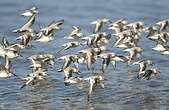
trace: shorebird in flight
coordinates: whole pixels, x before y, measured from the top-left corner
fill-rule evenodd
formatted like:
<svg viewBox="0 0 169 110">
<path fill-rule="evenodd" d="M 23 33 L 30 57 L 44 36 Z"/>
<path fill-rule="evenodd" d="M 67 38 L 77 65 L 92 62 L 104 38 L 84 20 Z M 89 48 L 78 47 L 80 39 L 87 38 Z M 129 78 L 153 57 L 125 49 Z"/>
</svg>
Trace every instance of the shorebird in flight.
<svg viewBox="0 0 169 110">
<path fill-rule="evenodd" d="M 39 12 L 37 7 L 33 7 L 29 9 L 27 9 L 21 14 L 19 15 L 24 16 L 33 16 L 34 14 L 38 14 Z"/>
<path fill-rule="evenodd" d="M 59 68 L 58 72 L 64 72 L 64 80 L 66 80 L 70 78 L 71 76 L 72 78 L 72 73 L 80 74 L 81 73 L 78 69 L 71 67 L 66 67 L 68 68 L 60 69 Z"/>
<path fill-rule="evenodd" d="M 46 27 L 41 29 L 40 31 L 43 32 L 44 35 L 47 36 L 54 32 L 55 31 L 59 30 L 61 25 L 64 23 L 64 20 L 57 20 L 59 21 L 54 21 Z"/>
<path fill-rule="evenodd" d="M 99 19 L 101 20 L 97 20 L 90 23 L 94 25 L 95 25 L 93 32 L 94 34 L 100 31 L 101 28 L 103 24 L 105 24 L 109 22 L 111 23 L 111 20 L 107 19 Z"/>
<path fill-rule="evenodd" d="M 35 31 L 30 27 L 34 24 L 36 16 L 37 15 L 32 15 L 24 25 L 19 29 L 13 30 L 13 32 L 17 32 L 21 33 L 26 32 L 30 32 L 31 33 Z"/>
<path fill-rule="evenodd" d="M 46 77 L 48 74 L 40 68 L 38 70 L 33 72 L 33 73 L 28 74 L 30 75 L 26 75 L 28 76 L 24 78 L 25 81 L 23 85 L 20 87 L 21 89 L 28 85 L 34 85 L 38 83 L 39 81 L 47 79 L 46 78 Z"/>
<path fill-rule="evenodd" d="M 151 78 L 157 74 L 157 73 L 161 73 L 160 72 L 158 69 L 150 69 L 148 70 L 144 70 L 146 71 L 139 72 L 138 77 L 138 79 L 145 79 L 150 80 L 150 78 Z"/>
<path fill-rule="evenodd" d="M 84 77 L 84 81 L 89 81 L 89 85 L 88 96 L 88 102 L 90 99 L 90 97 L 95 88 L 96 88 L 97 84 L 100 84 L 101 87 L 104 88 L 104 77 L 99 75 L 95 75 L 97 76 L 93 76 L 85 78 Z"/>
<path fill-rule="evenodd" d="M 65 36 L 64 39 L 68 39 L 73 40 L 74 39 L 78 39 L 84 36 L 84 35 L 81 31 L 80 33 L 81 29 L 79 27 L 75 26 L 73 26 L 72 29 L 73 29 L 69 36 Z"/>
<path fill-rule="evenodd" d="M 150 60 L 142 60 L 140 61 L 134 62 L 133 65 L 139 65 L 139 72 L 145 71 L 147 66 L 150 65 L 152 65 L 154 63 Z"/>
<path fill-rule="evenodd" d="M 5 64 L 0 64 L 0 78 L 6 78 L 14 76 L 18 76 L 16 75 L 15 74 L 11 72 L 12 62 L 7 58 L 9 57 L 5 56 Z"/>
</svg>

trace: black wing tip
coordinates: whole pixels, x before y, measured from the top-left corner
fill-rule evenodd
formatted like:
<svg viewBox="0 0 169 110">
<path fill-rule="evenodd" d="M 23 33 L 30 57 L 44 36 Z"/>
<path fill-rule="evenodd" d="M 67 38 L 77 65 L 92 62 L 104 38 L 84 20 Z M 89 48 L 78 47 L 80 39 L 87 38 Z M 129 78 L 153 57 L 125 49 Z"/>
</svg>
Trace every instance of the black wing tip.
<svg viewBox="0 0 169 110">
<path fill-rule="evenodd" d="M 62 19 L 56 22 L 59 22 L 59 25 L 62 25 L 64 23 L 64 19 Z"/>
</svg>

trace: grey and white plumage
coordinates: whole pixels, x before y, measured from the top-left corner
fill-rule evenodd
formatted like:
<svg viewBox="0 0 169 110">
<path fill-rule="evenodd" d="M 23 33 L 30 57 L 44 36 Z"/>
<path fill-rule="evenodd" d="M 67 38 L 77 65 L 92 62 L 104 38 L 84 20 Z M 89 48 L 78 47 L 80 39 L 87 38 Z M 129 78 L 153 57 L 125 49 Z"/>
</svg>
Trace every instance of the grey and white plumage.
<svg viewBox="0 0 169 110">
<path fill-rule="evenodd" d="M 165 45 L 161 45 L 160 52 L 162 55 L 169 55 L 169 46 Z"/>
<path fill-rule="evenodd" d="M 158 33 L 159 31 L 159 33 L 163 31 L 167 28 L 168 25 L 169 27 L 169 20 L 162 20 L 164 21 L 160 21 L 155 24 L 159 25 Z"/>
<path fill-rule="evenodd" d="M 137 45 L 134 43 L 129 42 L 125 42 L 125 43 L 118 44 L 116 47 L 116 48 L 120 48 L 124 49 L 131 48 Z"/>
<path fill-rule="evenodd" d="M 21 89 L 28 85 L 34 85 L 38 83 L 39 81 L 44 80 L 45 80 L 48 74 L 43 70 L 40 68 L 39 69 L 33 72 L 28 75 L 26 75 L 28 76 L 24 78 L 25 81 L 23 85 L 20 87 Z"/>
<path fill-rule="evenodd" d="M 33 7 L 29 9 L 27 9 L 22 13 L 19 15 L 24 16 L 33 16 L 34 14 L 38 14 L 39 12 L 37 7 Z"/>
<path fill-rule="evenodd" d="M 94 35 L 95 33 L 99 32 L 103 24 L 110 22 L 112 21 L 108 19 L 99 19 L 101 20 L 97 20 L 90 23 L 96 26 L 94 27 L 93 31 Z"/>
<path fill-rule="evenodd" d="M 58 54 L 58 52 L 62 52 L 71 48 L 74 48 L 80 46 L 82 44 L 79 42 L 70 42 L 66 43 L 60 46 L 63 47 L 62 49 L 57 52 Z"/>
<path fill-rule="evenodd" d="M 81 39 L 86 41 L 82 44 L 84 45 L 87 45 L 91 47 L 97 48 L 106 44 L 107 44 L 110 38 L 110 34 L 108 34 L 104 32 L 98 32 L 100 33 L 93 34 L 87 37 L 84 37 Z"/>
<path fill-rule="evenodd" d="M 77 84 L 81 83 L 84 79 L 80 77 L 71 77 L 69 78 L 65 80 L 64 79 L 64 84 L 67 86 L 71 84 Z"/>
<path fill-rule="evenodd" d="M 81 54 L 77 54 L 77 58 L 74 63 L 77 69 L 79 66 L 80 65 L 87 65 L 87 61 L 86 54 L 84 53 L 79 53 Z M 95 58 L 93 61 L 92 59 L 92 63 L 96 60 Z"/>
<path fill-rule="evenodd" d="M 34 47 L 30 44 L 30 40 L 31 41 L 33 35 L 30 33 L 24 33 L 23 35 L 17 38 L 17 40 L 21 40 L 22 41 L 13 44 L 9 44 L 9 42 L 5 39 L 2 40 L 1 47 L 5 48 L 3 49 L 5 50 L 16 51 L 26 49 Z"/>
<path fill-rule="evenodd" d="M 62 18 L 62 20 L 54 21 L 46 27 L 41 29 L 40 32 L 43 32 L 44 35 L 47 36 L 54 32 L 55 31 L 59 30 L 61 25 L 65 22 L 64 21 Z"/>
<path fill-rule="evenodd" d="M 43 43 L 49 42 L 53 40 L 54 40 L 54 35 L 55 34 L 51 33 L 47 35 L 45 33 L 41 31 L 42 32 L 39 32 L 36 36 L 35 41 Z"/>
<path fill-rule="evenodd" d="M 150 78 L 151 78 L 157 74 L 158 73 L 159 73 L 161 72 L 157 69 L 150 69 L 140 72 L 139 73 L 137 77 L 139 78 L 137 79 L 145 79 L 150 80 Z"/>
<path fill-rule="evenodd" d="M 69 67 L 72 62 L 75 63 L 78 58 L 78 55 L 66 55 L 64 56 L 63 56 L 57 59 L 59 60 L 63 60 L 64 62 L 63 67 L 62 65 L 62 69 L 64 69 L 68 67 L 68 65 Z"/>
<path fill-rule="evenodd" d="M 38 70 L 39 69 L 43 69 L 49 66 L 53 66 L 55 62 L 55 56 L 51 54 L 42 54 L 38 55 L 33 55 L 27 58 L 27 59 L 31 61 L 32 65 L 29 66 L 31 67 L 33 72 Z"/>
<path fill-rule="evenodd" d="M 34 30 L 30 27 L 34 24 L 36 16 L 37 15 L 32 15 L 28 20 L 20 29 L 14 30 L 13 31 L 13 32 L 17 32 L 21 33 L 26 32 L 34 32 Z"/>
<path fill-rule="evenodd" d="M 131 61 L 131 60 L 135 58 L 140 58 L 141 56 L 141 52 L 142 54 L 143 49 L 139 47 L 131 47 L 133 48 L 128 48 L 122 51 L 129 52 L 130 56 L 129 61 L 129 65 Z"/>
<path fill-rule="evenodd" d="M 44 43 L 47 42 L 54 40 L 54 31 L 56 31 L 60 29 L 60 27 L 64 22 L 64 20 L 57 20 L 59 21 L 54 21 L 46 27 L 45 28 L 41 28 L 41 29 L 39 33 L 37 33 L 36 37 L 36 41 Z"/>
<path fill-rule="evenodd" d="M 136 31 L 132 30 L 134 29 L 128 29 L 130 30 L 126 30 L 112 35 L 115 36 L 116 36 L 116 41 L 114 45 L 114 47 L 118 47 L 118 46 L 123 44 L 126 43 L 136 46 L 138 45 L 139 38 L 140 34 L 140 32 Z"/>
<path fill-rule="evenodd" d="M 104 32 L 100 33 L 95 34 L 93 41 L 93 47 L 99 47 L 108 43 L 108 41 L 110 38 L 110 34 L 108 34 Z"/>
<path fill-rule="evenodd" d="M 95 88 L 96 88 L 97 84 L 99 84 L 103 89 L 104 87 L 104 77 L 99 75 L 95 75 L 97 76 L 92 76 L 85 78 L 84 77 L 84 81 L 89 81 L 89 85 L 88 96 L 88 102 L 90 99 L 90 97 Z"/>
<path fill-rule="evenodd" d="M 149 32 L 148 33 L 147 37 L 152 36 L 158 33 L 158 31 L 157 27 L 153 26 L 149 26 L 151 27 L 147 27 L 143 28 L 144 33 L 145 32 Z"/>
<path fill-rule="evenodd" d="M 116 62 L 127 62 L 127 66 L 128 65 L 130 64 L 129 59 L 130 61 L 130 56 L 125 56 L 119 55 L 115 55 L 111 60 L 112 66 L 113 64 L 115 68 L 116 66 Z"/>
<path fill-rule="evenodd" d="M 164 32 L 159 33 L 161 34 L 156 34 L 152 36 L 149 37 L 149 39 L 155 41 L 156 42 L 156 46 L 151 49 L 153 50 L 162 52 L 160 51 L 162 51 L 166 50 L 167 46 L 166 46 L 168 41 L 167 37 L 168 39 L 168 33 Z"/>
<path fill-rule="evenodd" d="M 150 60 L 143 60 L 139 61 L 132 63 L 135 65 L 139 65 L 139 72 L 145 71 L 147 66 L 150 65 L 152 65 L 154 63 Z"/>
<path fill-rule="evenodd" d="M 142 32 L 144 27 L 144 22 L 140 21 L 136 22 L 134 22 L 126 25 L 134 29 L 135 32 L 138 32 L 136 31 L 141 32 Z"/>
<path fill-rule="evenodd" d="M 66 80 L 70 78 L 71 76 L 72 78 L 72 73 L 80 74 L 81 73 L 78 69 L 71 67 L 66 67 L 68 68 L 60 69 L 59 68 L 58 72 L 64 72 L 64 80 Z"/>
<path fill-rule="evenodd" d="M 70 40 L 74 39 L 78 39 L 84 36 L 84 35 L 81 31 L 80 33 L 81 29 L 79 27 L 75 26 L 73 26 L 72 29 L 73 29 L 71 33 L 70 34 L 70 35 L 64 37 L 64 39 L 70 39 Z"/>
<path fill-rule="evenodd" d="M 22 33 L 24 34 L 16 38 L 16 40 L 19 40 L 25 45 L 31 44 L 30 43 L 32 40 L 36 35 L 36 33 L 32 32 L 33 33 L 28 32 L 24 32 L 26 33 Z"/>
<path fill-rule="evenodd" d="M 16 76 L 12 71 L 11 73 L 12 62 L 7 58 L 9 57 L 5 56 L 5 64 L 0 64 L 0 78 L 6 78 L 14 76 Z"/>
<path fill-rule="evenodd" d="M 2 48 L 6 48 L 10 45 L 9 44 L 8 40 L 4 37 L 2 37 L 1 45 L 0 45 Z"/>
<path fill-rule="evenodd" d="M 160 52 L 162 55 L 169 55 L 169 47 L 168 48 L 164 48 L 166 49 Z"/>
<path fill-rule="evenodd" d="M 102 66 L 102 70 L 104 73 L 106 69 L 110 63 L 112 64 L 113 68 L 115 68 L 115 64 L 116 62 L 113 60 L 111 59 L 117 55 L 114 53 L 100 53 L 102 54 L 98 55 L 98 57 L 103 59 Z M 114 61 L 114 63 L 112 62 Z"/>
<path fill-rule="evenodd" d="M 0 57 L 6 58 L 4 57 L 7 56 L 9 58 L 15 58 L 21 56 L 18 52 L 19 51 L 13 50 L 12 50 L 9 48 L 8 47 L 4 48 L 4 46 L 0 45 Z"/>
<path fill-rule="evenodd" d="M 24 44 L 26 43 L 22 41 L 21 42 L 15 43 L 10 45 L 7 49 L 15 51 L 21 51 L 19 50 L 29 49 L 35 47 L 33 45 L 29 43 L 28 44 Z"/>
<path fill-rule="evenodd" d="M 151 49 L 157 51 L 161 52 L 165 51 L 167 47 L 162 44 L 158 43 L 157 43 L 155 47 L 154 47 Z"/>
<path fill-rule="evenodd" d="M 79 51 L 79 53 L 85 54 L 85 56 L 87 63 L 86 61 L 87 65 L 87 68 L 90 69 L 91 69 L 92 62 L 93 64 L 97 58 L 97 54 L 98 55 L 105 51 L 106 49 L 104 46 L 103 47 L 95 48 L 90 48 Z"/>
<path fill-rule="evenodd" d="M 115 30 L 115 31 L 117 34 L 121 32 L 126 30 L 127 29 L 126 24 L 127 24 L 127 20 L 125 19 L 120 19 L 116 21 L 111 24 L 110 24 L 108 29 Z"/>
<path fill-rule="evenodd" d="M 108 26 L 111 26 L 109 27 L 118 26 L 123 26 L 127 24 L 129 22 L 125 19 L 119 19 Z"/>
<path fill-rule="evenodd" d="M 155 34 L 153 36 L 147 37 L 151 40 L 156 41 L 160 41 L 164 43 L 167 43 L 168 41 L 167 37 L 168 39 L 169 37 L 169 32 L 163 32 Z"/>
<path fill-rule="evenodd" d="M 118 45 L 123 43 L 128 37 L 128 36 L 125 32 L 122 32 L 118 33 L 117 37 L 117 41 L 115 42 L 114 47 L 118 46 Z"/>
</svg>

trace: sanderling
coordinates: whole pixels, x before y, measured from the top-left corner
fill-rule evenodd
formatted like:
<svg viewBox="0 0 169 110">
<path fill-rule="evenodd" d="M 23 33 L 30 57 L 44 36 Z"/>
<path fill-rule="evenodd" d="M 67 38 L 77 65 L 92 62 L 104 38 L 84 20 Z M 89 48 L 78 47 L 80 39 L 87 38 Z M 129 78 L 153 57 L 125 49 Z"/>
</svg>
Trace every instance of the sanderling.
<svg viewBox="0 0 169 110">
<path fill-rule="evenodd" d="M 78 69 L 71 67 L 66 67 L 68 68 L 60 69 L 59 68 L 58 72 L 64 72 L 64 80 L 66 80 L 70 78 L 71 76 L 72 78 L 72 73 L 80 74 L 81 73 Z"/>
<path fill-rule="evenodd" d="M 145 71 L 147 66 L 148 65 L 152 65 L 154 63 L 150 60 L 142 60 L 140 61 L 134 62 L 133 65 L 139 65 L 139 72 Z"/>
<path fill-rule="evenodd" d="M 34 32 L 33 28 L 32 30 L 31 27 L 34 23 L 35 21 L 36 15 L 32 15 L 24 25 L 19 29 L 13 30 L 13 32 L 21 32 L 19 33 L 26 32 Z"/>
<path fill-rule="evenodd" d="M 26 75 L 28 76 L 24 78 L 25 82 L 20 88 L 24 88 L 26 86 L 30 84 L 34 85 L 40 81 L 41 80 L 45 80 L 45 79 L 48 74 L 40 68 L 38 70 L 33 72 L 33 73 L 28 74 L 30 75 Z"/>
<path fill-rule="evenodd" d="M 111 62 L 112 58 L 115 57 L 116 54 L 114 53 L 100 53 L 102 54 L 98 55 L 98 57 L 103 59 L 102 66 L 102 72 L 106 72 L 105 71 L 109 64 L 110 63 L 112 64 L 113 68 L 115 68 L 115 64 L 114 66 L 115 62 L 114 60 L 114 63 L 112 63 Z"/>
<path fill-rule="evenodd" d="M 84 36 L 84 35 L 81 31 L 80 33 L 81 29 L 79 27 L 75 26 L 72 27 L 73 30 L 70 34 L 69 36 L 65 36 L 64 39 L 78 39 Z"/>
<path fill-rule="evenodd" d="M 138 32 L 142 32 L 144 27 L 142 26 L 144 26 L 144 22 L 140 21 L 136 22 L 134 22 L 126 25 L 133 28 L 136 33 L 138 30 Z"/>
<path fill-rule="evenodd" d="M 0 57 L 6 58 L 4 57 L 6 56 L 11 59 L 14 58 L 21 56 L 17 51 L 8 49 L 5 49 L 0 46 Z"/>
<path fill-rule="evenodd" d="M 95 75 L 97 76 L 93 76 L 85 78 L 84 79 L 84 80 L 89 81 L 89 85 L 88 98 L 88 102 L 90 99 L 90 97 L 95 88 L 98 83 L 99 83 L 102 88 L 104 88 L 104 77 L 99 75 Z"/>
<path fill-rule="evenodd" d="M 93 33 L 95 33 L 99 32 L 100 28 L 101 30 L 102 25 L 108 22 L 112 22 L 108 19 L 100 19 L 102 20 L 97 20 L 90 23 L 95 25 L 94 31 L 93 29 Z"/>
<path fill-rule="evenodd" d="M 74 48 L 80 46 L 82 44 L 79 42 L 70 42 L 66 43 L 60 46 L 63 47 L 62 49 L 57 52 L 57 53 L 62 52 L 71 48 Z"/>
<path fill-rule="evenodd" d="M 15 74 L 10 71 L 11 67 L 12 67 L 12 63 L 11 62 L 8 58 L 9 57 L 5 56 L 5 64 L 0 64 L 0 78 L 7 78 L 13 76 L 17 76 Z"/>
<path fill-rule="evenodd" d="M 125 19 L 120 19 L 116 21 L 111 24 L 110 24 L 108 29 L 115 30 L 116 33 L 118 33 L 126 30 L 127 28 L 125 25 L 127 24 L 127 20 Z"/>
<path fill-rule="evenodd" d="M 66 55 L 64 56 L 63 56 L 57 59 L 59 60 L 63 60 L 64 62 L 63 67 L 62 65 L 62 69 L 64 69 L 68 67 L 68 65 L 69 67 L 72 62 L 75 63 L 78 58 L 78 55 Z"/>
<path fill-rule="evenodd" d="M 71 84 L 75 84 L 79 83 L 83 81 L 83 78 L 79 77 L 71 77 L 69 78 L 65 80 L 64 79 L 64 84 L 67 86 Z"/>
<path fill-rule="evenodd" d="M 151 27 L 146 27 L 142 30 L 145 32 L 149 32 L 148 33 L 147 37 L 154 35 L 158 33 L 158 31 L 157 27 L 153 26 Z"/>
<path fill-rule="evenodd" d="M 30 59 L 32 63 L 33 64 L 29 66 L 31 67 L 33 71 L 37 71 L 39 68 L 43 68 L 43 69 L 48 66 L 53 66 L 55 62 L 55 56 L 51 54 L 41 54 L 43 55 L 39 54 L 41 55 L 33 55 L 27 58 L 29 61 Z"/>
<path fill-rule="evenodd" d="M 79 51 L 80 55 L 81 53 L 86 55 L 85 56 L 87 63 L 86 61 L 87 65 L 87 68 L 90 69 L 91 69 L 92 62 L 93 64 L 97 58 L 97 54 L 98 55 L 105 51 L 106 49 L 103 45 L 102 47 L 96 48 L 90 48 Z"/>
<path fill-rule="evenodd" d="M 159 33 L 165 30 L 166 28 L 169 24 L 169 20 L 162 20 L 164 21 L 160 21 L 155 24 L 158 24 L 159 26 L 159 30 L 158 31 Z"/>
<path fill-rule="evenodd" d="M 135 58 L 140 58 L 141 56 L 141 52 L 144 50 L 142 48 L 138 47 L 131 47 L 133 48 L 128 48 L 122 51 L 129 52 L 130 56 L 128 64 L 129 63 L 130 65 L 131 60 Z"/>
<path fill-rule="evenodd" d="M 36 39 L 34 39 L 38 42 L 46 43 L 47 42 L 54 40 L 54 36 L 53 33 L 48 34 L 50 35 L 46 35 L 42 32 L 39 32 L 37 35 Z"/>
<path fill-rule="evenodd" d="M 33 7 L 29 9 L 27 9 L 21 14 L 19 15 L 24 16 L 31 16 L 38 13 L 39 12 L 37 7 Z"/>
<path fill-rule="evenodd" d="M 58 21 L 54 21 L 46 27 L 41 29 L 40 31 L 43 32 L 44 35 L 46 36 L 50 35 L 53 31 L 61 29 L 60 28 L 60 27 L 64 22 L 64 20 L 60 20 Z"/>
<path fill-rule="evenodd" d="M 139 71 L 138 78 L 139 79 L 145 79 L 150 80 L 150 78 L 154 76 L 158 73 L 160 73 L 160 71 L 156 69 L 151 69 L 147 70 L 144 71 L 140 72 Z"/>
</svg>

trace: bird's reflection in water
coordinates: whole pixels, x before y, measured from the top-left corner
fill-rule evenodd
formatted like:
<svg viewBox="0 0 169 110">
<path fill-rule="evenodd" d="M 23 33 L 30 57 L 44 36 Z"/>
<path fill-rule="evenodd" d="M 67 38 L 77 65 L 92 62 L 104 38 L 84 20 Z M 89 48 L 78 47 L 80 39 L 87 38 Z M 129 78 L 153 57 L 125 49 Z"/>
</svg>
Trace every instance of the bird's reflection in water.
<svg viewBox="0 0 169 110">
<path fill-rule="evenodd" d="M 88 101 L 87 98 L 88 88 L 86 84 L 85 83 L 82 85 L 80 85 L 84 87 L 82 87 L 74 88 L 73 86 L 67 90 L 67 94 L 66 92 L 63 96 L 61 96 L 62 101 L 62 105 L 65 105 L 62 107 L 67 109 L 66 110 L 76 109 L 79 110 L 83 109 L 88 110 L 93 110 L 95 107 L 96 104 L 98 107 L 103 107 L 101 106 L 108 103 L 112 103 L 112 101 L 106 99 L 109 97 L 106 98 L 103 93 L 105 91 L 101 91 L 102 89 L 101 87 L 97 87 L 91 98 L 92 99 Z M 106 109 L 106 106 L 105 107 Z"/>
<path fill-rule="evenodd" d="M 123 106 L 121 107 L 125 107 L 122 109 L 126 108 L 124 109 L 132 109 L 132 107 L 139 109 L 143 109 L 150 110 L 158 109 L 160 105 L 159 98 L 155 96 L 149 91 L 139 88 L 131 87 L 127 87 L 130 88 L 129 92 L 125 93 L 124 91 L 124 93 L 120 95 L 120 98 L 118 102 Z"/>
<path fill-rule="evenodd" d="M 29 90 L 23 91 L 23 94 L 21 94 L 23 99 L 27 102 L 25 106 L 26 109 L 37 110 L 46 110 L 52 107 L 52 103 L 54 100 L 52 96 L 53 95 L 49 93 L 54 90 L 54 88 L 51 82 L 52 81 L 47 80 L 47 81 L 40 82 L 40 83 L 36 85 L 31 87 L 31 89 L 32 90 L 27 91 Z M 30 87 L 28 87 L 29 88 L 30 90 Z"/>
</svg>

